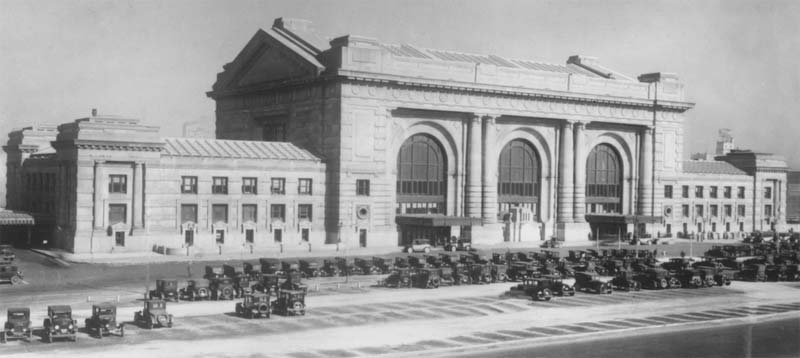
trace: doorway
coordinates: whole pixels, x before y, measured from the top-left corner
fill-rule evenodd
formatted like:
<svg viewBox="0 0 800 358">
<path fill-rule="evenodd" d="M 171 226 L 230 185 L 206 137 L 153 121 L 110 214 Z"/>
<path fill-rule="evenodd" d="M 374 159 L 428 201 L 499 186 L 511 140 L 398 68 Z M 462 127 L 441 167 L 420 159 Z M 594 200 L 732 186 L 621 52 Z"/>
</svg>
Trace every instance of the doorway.
<svg viewBox="0 0 800 358">
<path fill-rule="evenodd" d="M 225 236 L 225 230 L 216 230 L 215 235 L 216 243 L 219 244 L 224 244 Z"/>
<path fill-rule="evenodd" d="M 362 248 L 367 246 L 367 230 L 365 229 L 360 229 L 359 232 L 359 244 Z"/>
<path fill-rule="evenodd" d="M 274 242 L 277 243 L 282 243 L 282 229 L 275 229 L 273 234 L 274 236 Z"/>
<path fill-rule="evenodd" d="M 185 245 L 189 246 L 193 246 L 194 238 L 194 231 L 192 230 L 186 230 L 184 231 Z"/>
<path fill-rule="evenodd" d="M 309 240 L 309 229 L 305 228 L 301 230 L 301 237 L 302 241 L 307 243 Z"/>
<path fill-rule="evenodd" d="M 254 242 L 254 230 L 252 229 L 248 229 L 245 231 L 245 235 L 246 243 L 253 244 Z"/>
<path fill-rule="evenodd" d="M 115 245 L 118 246 L 124 247 L 125 245 L 125 232 L 123 231 L 119 231 L 115 232 Z"/>
</svg>

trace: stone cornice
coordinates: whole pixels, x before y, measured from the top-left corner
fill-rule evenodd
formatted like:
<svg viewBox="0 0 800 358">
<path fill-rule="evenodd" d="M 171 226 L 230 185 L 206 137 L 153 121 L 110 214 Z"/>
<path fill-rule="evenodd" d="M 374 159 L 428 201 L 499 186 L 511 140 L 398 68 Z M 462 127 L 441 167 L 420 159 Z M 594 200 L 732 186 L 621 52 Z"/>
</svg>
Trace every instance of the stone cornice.
<svg viewBox="0 0 800 358">
<path fill-rule="evenodd" d="M 126 142 L 104 141 L 82 140 L 69 140 L 67 141 L 57 141 L 51 142 L 53 147 L 57 149 L 64 149 L 73 148 L 87 150 L 100 150 L 154 152 L 162 152 L 164 145 L 163 143 L 146 143 Z"/>
</svg>

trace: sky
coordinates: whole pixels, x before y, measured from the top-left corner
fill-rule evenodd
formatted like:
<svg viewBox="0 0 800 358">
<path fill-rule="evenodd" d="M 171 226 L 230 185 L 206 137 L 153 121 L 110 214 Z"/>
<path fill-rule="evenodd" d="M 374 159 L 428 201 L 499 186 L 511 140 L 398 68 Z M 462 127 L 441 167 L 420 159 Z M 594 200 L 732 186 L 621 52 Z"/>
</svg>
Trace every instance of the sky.
<svg viewBox="0 0 800 358">
<path fill-rule="evenodd" d="M 59 124 L 89 115 L 93 107 L 101 113 L 140 118 L 144 124 L 160 125 L 162 136 L 180 136 L 183 122 L 200 121 L 214 125 L 214 102 L 205 95 L 225 63 L 230 62 L 259 28 L 269 28 L 276 17 L 311 19 L 318 32 L 331 37 L 352 33 L 373 37 L 382 41 L 564 64 L 569 55 L 597 56 L 603 65 L 632 76 L 655 71 L 676 73 L 686 86 L 688 99 L 697 105 L 686 114 L 685 153 L 712 151 L 718 128 L 730 128 L 739 148 L 783 154 L 793 168 L 800 168 L 796 135 L 800 130 L 800 65 L 800 1 L 650 1 L 646 0 L 558 1 L 212 1 L 184 0 L 154 1 L 0 0 L 0 133 L 4 144 L 8 131 L 35 123 Z"/>
</svg>

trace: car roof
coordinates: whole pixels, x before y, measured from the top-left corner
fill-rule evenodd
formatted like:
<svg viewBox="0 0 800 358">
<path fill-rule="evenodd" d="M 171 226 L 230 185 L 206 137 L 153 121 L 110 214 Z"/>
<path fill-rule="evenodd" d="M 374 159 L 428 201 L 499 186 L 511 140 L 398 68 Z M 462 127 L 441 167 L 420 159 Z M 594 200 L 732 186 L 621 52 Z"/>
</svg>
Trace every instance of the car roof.
<svg viewBox="0 0 800 358">
<path fill-rule="evenodd" d="M 11 307 L 13 308 L 9 308 L 6 310 L 10 313 L 15 312 L 23 312 L 30 313 L 30 308 L 26 307 Z"/>
<path fill-rule="evenodd" d="M 51 310 L 57 312 L 71 312 L 71 306 L 67 305 L 51 305 L 53 306 L 48 306 L 48 310 Z"/>
<path fill-rule="evenodd" d="M 103 303 L 98 303 L 93 305 L 93 309 L 97 308 L 101 309 L 105 309 L 116 308 L 116 305 L 115 305 L 111 303 L 105 302 Z"/>
</svg>

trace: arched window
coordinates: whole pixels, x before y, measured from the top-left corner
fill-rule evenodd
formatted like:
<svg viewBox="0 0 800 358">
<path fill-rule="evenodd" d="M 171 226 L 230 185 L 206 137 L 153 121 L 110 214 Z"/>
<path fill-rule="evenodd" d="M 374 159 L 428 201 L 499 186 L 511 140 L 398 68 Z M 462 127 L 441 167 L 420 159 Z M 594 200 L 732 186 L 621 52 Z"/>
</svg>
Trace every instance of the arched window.
<svg viewBox="0 0 800 358">
<path fill-rule="evenodd" d="M 498 168 L 499 173 L 498 184 L 498 200 L 500 213 L 508 212 L 512 207 L 524 207 L 530 209 L 536 217 L 538 210 L 538 202 L 540 191 L 540 159 L 534 147 L 528 142 L 518 139 L 510 142 L 504 147 L 500 154 Z"/>
<path fill-rule="evenodd" d="M 622 213 L 622 190 L 623 186 L 621 158 L 614 148 L 607 144 L 598 144 L 590 153 L 587 159 L 586 168 L 586 197 L 587 213 Z"/>
<path fill-rule="evenodd" d="M 401 147 L 398 155 L 397 190 L 397 214 L 412 213 L 428 213 L 432 214 L 445 212 L 445 201 L 447 185 L 446 176 L 447 167 L 445 154 L 440 144 L 431 135 L 419 134 L 408 138 Z"/>
</svg>

